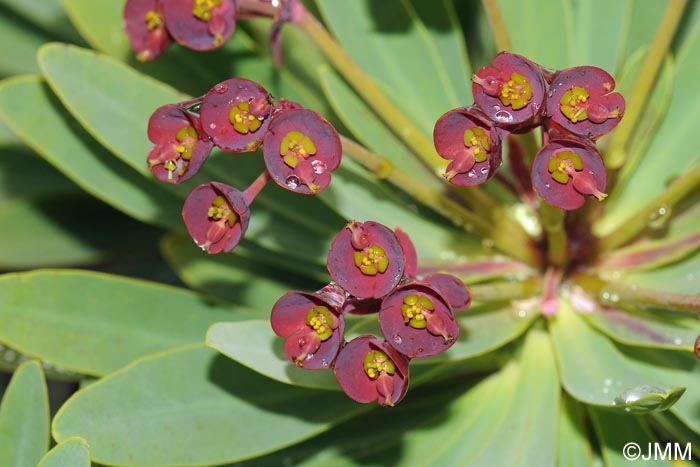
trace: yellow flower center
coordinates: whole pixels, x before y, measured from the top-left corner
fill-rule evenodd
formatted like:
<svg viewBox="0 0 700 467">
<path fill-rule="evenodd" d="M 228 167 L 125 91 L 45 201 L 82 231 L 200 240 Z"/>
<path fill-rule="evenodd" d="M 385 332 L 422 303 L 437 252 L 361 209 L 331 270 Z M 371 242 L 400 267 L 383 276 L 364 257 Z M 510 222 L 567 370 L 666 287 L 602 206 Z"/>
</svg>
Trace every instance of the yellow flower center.
<svg viewBox="0 0 700 467">
<path fill-rule="evenodd" d="M 364 275 L 373 276 L 379 273 L 384 273 L 387 269 L 389 264 L 389 260 L 386 256 L 385 252 L 379 245 L 372 245 L 360 251 L 356 251 L 354 254 L 354 263 Z"/>
<path fill-rule="evenodd" d="M 364 371 L 370 379 L 375 380 L 382 374 L 382 372 L 392 376 L 395 372 L 395 364 L 389 357 L 387 354 L 381 351 L 372 351 L 367 353 L 364 359 Z"/>
<path fill-rule="evenodd" d="M 332 336 L 333 330 L 338 326 L 336 326 L 332 315 L 326 306 L 316 306 L 308 311 L 305 323 L 316 331 L 321 341 L 326 341 Z"/>
<path fill-rule="evenodd" d="M 515 110 L 523 109 L 532 98 L 532 88 L 526 77 L 518 73 L 513 72 L 510 79 L 502 83 L 498 96 L 503 105 L 510 106 Z"/>
<path fill-rule="evenodd" d="M 192 12 L 194 16 L 198 18 L 203 21 L 208 21 L 212 18 L 211 10 L 216 7 L 221 6 L 221 0 L 194 0 L 194 4 Z"/>
<path fill-rule="evenodd" d="M 280 156 L 283 157 L 285 164 L 294 169 L 298 164 L 300 160 L 305 159 L 316 154 L 316 148 L 311 138 L 298 131 L 289 131 L 284 137 L 280 145 Z"/>
<path fill-rule="evenodd" d="M 405 297 L 403 301 L 402 309 L 402 313 L 405 323 L 416 329 L 424 329 L 427 325 L 427 317 L 435 308 L 433 302 L 425 296 L 413 294 Z"/>
<path fill-rule="evenodd" d="M 586 107 L 586 103 L 589 98 L 589 94 L 587 90 L 578 86 L 574 86 L 561 97 L 560 102 L 560 110 L 573 124 L 587 119 L 588 117 Z"/>
<path fill-rule="evenodd" d="M 263 122 L 250 112 L 250 104 L 246 101 L 241 101 L 236 106 L 232 107 L 229 113 L 229 120 L 237 132 L 241 134 L 246 134 L 256 132 L 261 126 Z"/>
</svg>

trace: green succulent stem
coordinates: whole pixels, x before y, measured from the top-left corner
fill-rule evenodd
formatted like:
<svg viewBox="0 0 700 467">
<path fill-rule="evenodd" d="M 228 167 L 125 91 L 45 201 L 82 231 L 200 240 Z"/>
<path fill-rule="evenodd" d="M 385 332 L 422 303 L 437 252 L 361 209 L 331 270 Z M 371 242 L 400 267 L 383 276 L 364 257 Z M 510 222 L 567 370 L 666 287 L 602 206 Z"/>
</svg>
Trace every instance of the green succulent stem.
<svg viewBox="0 0 700 467">
<path fill-rule="evenodd" d="M 521 229 L 513 230 L 503 224 L 492 222 L 476 214 L 451 198 L 430 188 L 420 181 L 395 166 L 386 158 L 370 151 L 348 138 L 341 136 L 344 153 L 360 164 L 380 179 L 385 180 L 411 196 L 419 202 L 430 207 L 448 219 L 455 225 L 470 233 L 476 233 L 485 238 L 492 239 L 494 246 L 512 257 L 530 265 L 537 265 L 538 257 L 531 240 Z"/>
<path fill-rule="evenodd" d="M 482 4 L 486 13 L 490 25 L 492 29 L 496 45 L 499 51 L 510 51 L 512 47 L 509 35 L 507 30 L 502 12 L 498 4 L 498 0 L 482 0 Z"/>
<path fill-rule="evenodd" d="M 565 227 L 566 211 L 550 205 L 542 200 L 538 211 L 541 224 L 545 231 L 547 236 L 547 244 L 549 264 L 560 267 L 564 266 L 568 260 L 568 244 L 567 233 Z"/>
<path fill-rule="evenodd" d="M 691 193 L 696 193 L 700 184 L 700 163 L 696 162 L 669 185 L 663 193 L 654 199 L 638 212 L 630 216 L 626 221 L 621 223 L 616 229 L 599 239 L 597 243 L 597 250 L 599 254 L 609 251 L 625 244 L 644 232 L 649 228 L 650 220 L 659 215 L 668 213 L 672 207 Z"/>
<path fill-rule="evenodd" d="M 611 304 L 623 303 L 628 306 L 634 306 L 664 310 L 696 313 L 700 312 L 700 295 L 688 295 L 640 288 L 636 285 L 613 281 L 608 281 L 589 274 L 577 273 L 572 277 L 573 281 L 582 287 L 591 296 Z"/>
<path fill-rule="evenodd" d="M 542 282 L 540 278 L 533 276 L 521 281 L 517 281 L 511 280 L 472 285 L 469 288 L 473 301 L 482 302 L 498 302 L 531 298 L 536 296 L 542 291 Z"/>
<path fill-rule="evenodd" d="M 611 170 L 616 170 L 622 167 L 626 161 L 628 145 L 636 127 L 643 113 L 645 104 L 650 95 L 683 15 L 688 0 L 669 0 L 662 18 L 642 64 L 636 75 L 636 79 L 631 90 L 626 96 L 626 109 L 624 117 L 611 136 L 607 149 L 606 166 Z"/>
</svg>

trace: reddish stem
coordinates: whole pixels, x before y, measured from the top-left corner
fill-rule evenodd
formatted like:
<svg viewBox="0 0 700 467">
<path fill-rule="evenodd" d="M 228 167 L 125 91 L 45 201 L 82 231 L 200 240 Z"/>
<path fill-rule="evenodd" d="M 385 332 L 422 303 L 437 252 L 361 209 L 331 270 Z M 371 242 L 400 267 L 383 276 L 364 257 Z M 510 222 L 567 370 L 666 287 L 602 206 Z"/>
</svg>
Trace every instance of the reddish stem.
<svg viewBox="0 0 700 467">
<path fill-rule="evenodd" d="M 257 177 L 243 193 L 244 198 L 247 204 L 250 206 L 255 198 L 261 191 L 265 187 L 267 183 L 271 178 L 269 173 L 266 169 Z"/>
</svg>

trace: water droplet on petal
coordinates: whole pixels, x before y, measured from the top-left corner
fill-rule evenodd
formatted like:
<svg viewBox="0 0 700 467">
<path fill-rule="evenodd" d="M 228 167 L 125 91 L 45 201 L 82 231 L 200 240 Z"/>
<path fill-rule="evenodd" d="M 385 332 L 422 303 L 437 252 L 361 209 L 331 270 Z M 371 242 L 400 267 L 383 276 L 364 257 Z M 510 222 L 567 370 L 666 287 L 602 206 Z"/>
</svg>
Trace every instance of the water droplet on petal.
<svg viewBox="0 0 700 467">
<path fill-rule="evenodd" d="M 546 187 L 544 188 L 550 189 L 551 187 L 552 186 L 548 183 L 544 185 Z"/>
<path fill-rule="evenodd" d="M 474 169 L 472 169 L 468 171 L 467 176 L 470 178 L 475 178 L 476 176 L 476 171 L 475 173 Z"/>
<path fill-rule="evenodd" d="M 419 354 L 424 352 L 424 348 L 420 347 L 416 350 L 418 354 L 419 352 Z"/>
<path fill-rule="evenodd" d="M 499 110 L 501 111 L 497 111 L 494 115 L 495 120 L 499 122 L 505 123 L 509 123 L 513 121 L 513 117 L 511 113 L 507 111 L 503 110 Z"/>
<path fill-rule="evenodd" d="M 398 334 L 394 334 L 392 337 L 393 342 L 399 345 L 402 343 L 402 337 Z"/>
<path fill-rule="evenodd" d="M 228 87 L 226 84 L 220 83 L 214 87 L 214 91 L 220 94 L 221 94 L 225 93 L 228 89 Z"/>
<path fill-rule="evenodd" d="M 484 175 L 488 174 L 489 171 L 488 167 L 482 167 L 480 171 L 482 175 L 483 174 Z"/>
<path fill-rule="evenodd" d="M 311 164 L 313 168 L 315 174 L 322 174 L 327 170 L 327 166 L 323 161 L 319 160 L 313 160 Z"/>
<path fill-rule="evenodd" d="M 212 122 L 211 124 L 210 122 L 209 128 L 213 130 L 216 129 L 216 124 Z"/>
<path fill-rule="evenodd" d="M 294 176 L 290 176 L 286 178 L 285 182 L 288 187 L 292 189 L 296 189 L 299 185 L 299 181 L 298 177 Z"/>
</svg>

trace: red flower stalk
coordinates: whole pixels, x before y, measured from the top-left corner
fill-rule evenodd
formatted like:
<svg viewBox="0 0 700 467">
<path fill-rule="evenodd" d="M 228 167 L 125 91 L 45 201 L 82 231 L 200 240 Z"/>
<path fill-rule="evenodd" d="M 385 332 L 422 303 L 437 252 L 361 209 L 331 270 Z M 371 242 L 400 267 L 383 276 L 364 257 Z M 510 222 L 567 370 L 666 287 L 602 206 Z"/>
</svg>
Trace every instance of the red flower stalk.
<svg viewBox="0 0 700 467">
<path fill-rule="evenodd" d="M 148 166 L 154 175 L 163 182 L 175 184 L 191 178 L 200 168 L 209 155 L 213 145 L 202 132 L 199 119 L 194 115 L 186 110 L 187 106 L 197 100 L 192 100 L 179 104 L 171 104 L 160 107 L 154 112 L 149 121 L 148 128 L 148 137 L 155 145 L 147 157 Z"/>
<path fill-rule="evenodd" d="M 607 176 L 602 158 L 594 147 L 574 140 L 561 138 L 552 140 L 539 151 L 533 162 L 531 176 L 534 189 L 542 196 L 547 203 L 565 210 L 573 210 L 582 206 L 586 196 L 602 201 L 608 195 L 604 193 L 607 180 Z"/>
<path fill-rule="evenodd" d="M 609 74 L 600 68 L 589 66 L 581 66 L 560 71 L 556 73 L 550 87 L 547 100 L 547 113 L 552 122 L 568 132 L 595 140 L 610 132 L 619 122 L 625 112 L 625 100 L 619 93 L 612 92 L 615 87 L 615 81 Z"/>
<path fill-rule="evenodd" d="M 471 106 L 452 110 L 446 113 L 436 122 L 433 135 L 435 148 L 441 157 L 451 161 L 448 165 L 444 177 L 451 183 L 461 186 L 474 186 L 483 183 L 494 175 L 502 163 L 501 141 L 505 131 L 493 126 L 491 122 L 484 116 L 476 106 Z"/>
<path fill-rule="evenodd" d="M 287 338 L 284 347 L 287 358 L 297 366 L 312 370 L 328 369 L 334 361 L 343 342 L 344 324 L 343 317 L 336 307 L 317 293 L 309 293 L 298 291 L 291 291 L 282 296 L 273 306 L 271 314 L 271 324 L 274 332 L 279 336 Z"/>
<path fill-rule="evenodd" d="M 450 306 L 437 290 L 425 284 L 413 282 L 399 287 L 383 300 L 379 313 L 379 325 L 390 346 L 411 358 L 432 356 L 441 353 L 453 345 L 459 335 L 459 327 L 454 317 Z"/>
<path fill-rule="evenodd" d="M 479 107 L 497 126 L 516 132 L 526 132 L 539 124 L 544 114 L 545 87 L 546 83 L 539 66 L 522 56 L 506 52 L 500 52 L 493 60 L 493 67 L 483 67 L 472 78 L 472 91 L 475 102 Z"/>
<path fill-rule="evenodd" d="M 266 89 L 253 81 L 241 78 L 234 78 L 222 82 L 216 85 L 204 96 L 200 110 L 202 127 L 211 138 L 216 146 L 225 151 L 236 153 L 255 151 L 262 142 L 267 131 L 273 109 L 272 97 Z"/>
<path fill-rule="evenodd" d="M 408 387 L 408 369 L 409 359 L 385 343 L 370 335 L 362 335 L 349 342 L 340 352 L 335 362 L 334 371 L 337 381 L 347 396 L 360 403 L 369 403 L 376 400 L 381 406 L 393 406 L 401 400 L 405 394 Z"/>
<path fill-rule="evenodd" d="M 123 27 L 127 35 L 132 49 L 137 53 L 136 57 L 140 61 L 147 61 L 155 59 L 160 54 L 171 44 L 172 40 L 166 28 L 159 0 L 127 0 L 124 9 L 123 18 Z"/>
<path fill-rule="evenodd" d="M 197 186 L 186 198 L 182 211 L 183 219 L 189 233 L 197 245 L 210 255 L 222 252 L 229 252 L 239 243 L 248 227 L 250 215 L 247 198 L 243 193 L 232 187 L 221 183 L 214 182 Z"/>
<path fill-rule="evenodd" d="M 358 298 L 380 298 L 396 287 L 403 276 L 405 264 L 403 253 L 399 240 L 391 230 L 380 224 L 371 221 L 363 223 L 353 221 L 337 234 L 333 241 L 328 255 L 327 266 L 332 279 L 342 288 L 350 294 Z"/>
<path fill-rule="evenodd" d="M 274 181 L 280 186 L 288 190 L 303 194 L 315 194 L 321 192 L 330 184 L 331 174 L 340 164 L 342 156 L 342 148 L 339 135 L 331 124 L 316 112 L 306 109 L 289 108 L 275 113 L 269 127 L 269 132 L 263 144 L 263 154 L 266 166 Z M 285 107 L 291 106 L 285 102 Z"/>
<path fill-rule="evenodd" d="M 174 39 L 183 46 L 200 51 L 212 50 L 221 46 L 231 37 L 235 29 L 235 23 L 237 12 L 234 0 L 169 0 L 160 2 L 168 30 Z"/>
</svg>

